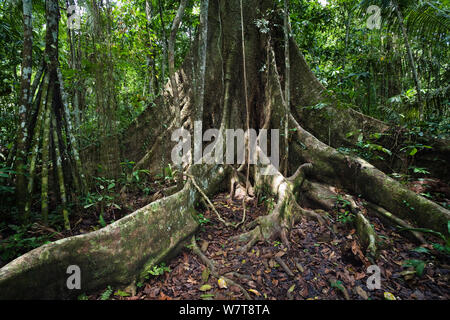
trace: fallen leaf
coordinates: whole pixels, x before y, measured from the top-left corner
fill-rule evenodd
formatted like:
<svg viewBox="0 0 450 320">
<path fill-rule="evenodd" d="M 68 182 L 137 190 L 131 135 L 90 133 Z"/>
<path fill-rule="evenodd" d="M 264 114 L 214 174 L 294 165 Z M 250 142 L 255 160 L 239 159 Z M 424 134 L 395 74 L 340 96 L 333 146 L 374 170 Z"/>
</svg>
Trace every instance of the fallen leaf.
<svg viewBox="0 0 450 320">
<path fill-rule="evenodd" d="M 202 280 L 203 282 L 207 282 L 209 278 L 210 273 L 209 268 L 208 269 L 207 267 L 203 269 L 202 274 Z"/>
<path fill-rule="evenodd" d="M 369 298 L 366 292 L 359 286 L 358 285 L 355 289 L 356 293 L 362 298 L 365 300 L 369 300 L 367 299 Z"/>
<path fill-rule="evenodd" d="M 384 298 L 387 300 L 396 300 L 395 296 L 391 293 L 389 292 L 384 292 Z"/>
<path fill-rule="evenodd" d="M 212 286 L 208 284 L 206 284 L 202 286 L 199 288 L 199 290 L 204 292 L 212 289 Z"/>
<path fill-rule="evenodd" d="M 222 277 L 218 279 L 218 282 L 219 288 L 224 289 L 222 288 L 227 288 L 227 284 L 225 280 L 226 279 L 223 279 Z"/>
<path fill-rule="evenodd" d="M 253 293 L 258 296 L 262 295 L 257 291 L 258 290 L 252 289 L 247 290 Z"/>
</svg>

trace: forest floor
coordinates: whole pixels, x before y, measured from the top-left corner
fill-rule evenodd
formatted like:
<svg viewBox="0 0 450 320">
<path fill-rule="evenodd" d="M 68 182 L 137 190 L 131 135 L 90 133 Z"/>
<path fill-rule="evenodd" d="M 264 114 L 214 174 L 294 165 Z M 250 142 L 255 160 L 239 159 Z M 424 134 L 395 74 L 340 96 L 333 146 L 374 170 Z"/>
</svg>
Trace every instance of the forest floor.
<svg viewBox="0 0 450 320">
<path fill-rule="evenodd" d="M 338 208 L 333 212 L 329 212 L 329 217 L 335 223 L 320 226 L 316 221 L 304 219 L 292 228 L 289 239 L 292 246 L 288 249 L 280 241 L 266 242 L 259 242 L 248 252 L 241 252 L 238 245 L 229 239 L 243 232 L 240 228 L 227 227 L 219 221 L 214 213 L 208 209 L 201 211 L 203 222 L 196 236 L 197 244 L 206 257 L 215 263 L 217 273 L 233 280 L 247 290 L 252 299 L 270 299 L 274 300 L 301 299 L 334 299 L 376 300 L 394 297 L 398 300 L 417 299 L 442 299 L 446 300 L 450 298 L 450 260 L 448 256 L 434 256 L 431 245 L 425 245 L 429 253 L 412 251 L 419 246 L 399 234 L 394 228 L 384 225 L 376 218 L 368 217 L 383 243 L 376 264 L 381 269 L 381 289 L 372 291 L 367 288 L 366 281 L 371 274 L 367 274 L 367 267 L 372 264 L 364 255 L 351 222 L 343 220 Z M 222 289 L 217 279 L 210 275 L 210 271 L 194 252 L 186 246 L 179 255 L 171 260 L 166 268 L 160 267 L 160 275 L 149 275 L 149 279 L 136 287 L 120 288 L 110 288 L 87 295 L 82 295 L 84 299 L 212 299 L 245 299 L 239 287 L 230 285 Z M 238 223 L 242 218 L 242 200 L 230 200 L 229 194 L 219 194 L 212 199 L 214 205 L 222 217 L 228 221 Z M 247 222 L 267 213 L 267 200 L 258 202 L 255 198 L 247 202 Z M 423 275 L 418 276 L 413 268 L 403 266 L 407 260 L 425 261 Z"/>
<path fill-rule="evenodd" d="M 422 235 L 431 244 L 419 246 L 402 235 L 394 227 L 384 224 L 372 215 L 365 215 L 373 225 L 379 239 L 379 255 L 375 262 L 370 262 L 364 254 L 354 228 L 351 215 L 337 202 L 335 209 L 327 213 L 330 222 L 320 226 L 316 221 L 304 219 L 292 227 L 289 237 L 291 248 L 287 248 L 279 241 L 257 242 L 248 253 L 240 251 L 240 245 L 230 240 L 245 231 L 240 228 L 226 227 L 211 210 L 198 207 L 200 227 L 196 235 L 196 243 L 207 258 L 214 262 L 218 274 L 226 277 L 241 285 L 253 299 L 338 299 L 374 300 L 394 297 L 398 300 L 417 299 L 450 299 L 450 256 L 440 253 L 432 247 L 431 243 L 443 242 L 427 233 Z M 239 287 L 227 284 L 227 288 L 222 288 L 201 259 L 188 246 L 165 265 L 156 266 L 146 281 L 127 288 L 105 288 L 96 292 L 82 294 L 78 299 L 231 299 L 245 299 Z M 152 180 L 150 188 L 155 191 L 148 195 L 131 191 L 121 196 L 121 209 L 110 207 L 103 210 L 103 225 L 99 224 L 98 208 L 91 207 L 81 216 L 71 216 L 72 231 L 58 231 L 35 223 L 22 237 L 46 237 L 51 241 L 96 230 L 107 224 L 111 223 L 163 196 L 157 189 L 162 186 L 169 186 L 168 182 L 158 183 Z M 221 193 L 211 199 L 216 209 L 225 220 L 235 223 L 240 222 L 243 214 L 242 197 L 231 200 L 228 193 Z M 275 201 L 269 198 L 250 198 L 246 201 L 247 211 L 246 224 L 259 216 L 266 215 Z M 414 192 L 431 194 L 438 202 L 448 206 L 448 197 L 441 183 L 440 189 L 430 188 L 423 180 L 409 185 Z M 381 288 L 377 290 L 368 290 L 367 285 L 368 274 L 367 267 L 375 263 L 381 270 Z M 0 233 L 0 242 L 3 246 L 23 244 L 15 240 L 15 234 Z M 361 199 L 354 197 L 355 202 L 361 203 Z M 404 265 L 413 262 L 416 267 Z M 423 273 L 419 269 L 418 264 L 423 266 Z M 14 252 L 18 255 L 26 252 Z"/>
</svg>

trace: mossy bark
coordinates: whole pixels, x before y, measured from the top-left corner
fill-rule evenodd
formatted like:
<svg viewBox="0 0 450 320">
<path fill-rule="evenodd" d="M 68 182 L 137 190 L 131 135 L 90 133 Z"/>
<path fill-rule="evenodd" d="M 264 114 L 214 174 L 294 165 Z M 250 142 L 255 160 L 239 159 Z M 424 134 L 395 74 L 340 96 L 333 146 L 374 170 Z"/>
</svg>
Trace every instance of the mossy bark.
<svg viewBox="0 0 450 320">
<path fill-rule="evenodd" d="M 299 158 L 303 160 L 314 164 L 314 174 L 317 178 L 330 184 L 344 187 L 356 194 L 360 194 L 368 200 L 381 206 L 399 217 L 413 220 L 419 225 L 448 234 L 447 223 L 450 218 L 450 212 L 437 204 L 416 194 L 382 172 L 369 163 L 361 159 L 343 154 L 323 143 L 301 127 L 293 117 L 291 117 L 291 124 L 297 129 L 296 134 L 302 145 L 293 144 Z"/>
</svg>

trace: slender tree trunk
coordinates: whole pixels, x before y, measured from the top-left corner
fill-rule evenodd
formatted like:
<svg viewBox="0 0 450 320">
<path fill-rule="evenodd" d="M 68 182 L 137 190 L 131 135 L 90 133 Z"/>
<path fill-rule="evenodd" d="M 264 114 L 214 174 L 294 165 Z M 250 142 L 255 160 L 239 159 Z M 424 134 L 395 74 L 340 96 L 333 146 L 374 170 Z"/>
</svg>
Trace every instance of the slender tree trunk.
<svg viewBox="0 0 450 320">
<path fill-rule="evenodd" d="M 197 73 L 198 75 L 196 80 L 197 84 L 197 91 L 196 93 L 197 97 L 195 121 L 202 121 L 203 114 L 204 100 L 205 78 L 206 67 L 206 63 L 208 32 L 208 14 L 209 0 L 202 0 L 201 4 L 200 19 L 200 24 L 199 47 L 198 51 L 199 63 Z"/>
<path fill-rule="evenodd" d="M 395 9 L 404 40 L 409 62 L 416 88 L 418 100 L 419 108 L 419 120 L 422 120 L 423 116 L 423 100 L 421 90 L 421 82 L 419 78 L 416 66 L 411 47 L 409 42 L 409 38 L 407 32 L 404 22 L 403 17 L 398 4 L 396 1 L 393 1 Z"/>
<path fill-rule="evenodd" d="M 345 45 L 344 53 L 343 58 L 342 68 L 343 72 L 345 71 L 347 56 L 349 39 L 351 22 L 352 16 L 352 11 L 350 10 L 348 10 L 347 17 L 346 26 Z"/>
<path fill-rule="evenodd" d="M 80 122 L 80 95 L 81 91 L 80 84 L 80 74 L 81 70 L 79 62 L 77 47 L 78 39 L 80 35 L 76 36 L 76 32 L 69 27 L 67 29 L 68 40 L 70 52 L 70 56 L 69 65 L 72 70 L 76 70 L 74 90 L 73 88 L 72 93 L 72 102 L 74 117 L 74 128 L 78 129 Z M 66 0 L 67 7 L 76 5 L 74 0 Z M 76 13 L 75 12 L 69 15 L 69 11 L 67 11 L 67 18 Z"/>
<path fill-rule="evenodd" d="M 48 173 L 49 165 L 50 131 L 51 109 L 51 104 L 54 88 L 50 85 L 48 89 L 48 94 L 45 105 L 45 111 L 43 127 L 42 157 L 41 187 L 41 212 L 43 220 L 46 225 L 48 222 Z"/>
<path fill-rule="evenodd" d="M 27 127 L 26 118 L 27 112 L 30 107 L 30 92 L 32 69 L 32 0 L 23 0 L 23 19 L 24 37 L 22 55 L 22 67 L 19 111 L 19 126 L 16 143 L 17 143 L 17 150 L 16 169 L 17 173 L 16 180 L 16 196 L 18 209 L 23 215 L 25 206 L 27 194 L 26 195 L 27 187 L 25 172 L 27 155 L 26 154 Z"/>
<path fill-rule="evenodd" d="M 65 184 L 64 176 L 63 171 L 61 154 L 59 145 L 59 141 L 55 116 L 52 116 L 52 129 L 55 154 L 56 158 L 54 162 L 54 166 L 56 166 L 57 174 L 59 189 L 61 200 L 62 211 L 64 223 L 65 230 L 70 230 L 69 213 L 67 207 L 67 200 Z"/>
<path fill-rule="evenodd" d="M 45 74 L 44 81 L 41 96 L 36 124 L 34 131 L 33 138 L 31 145 L 31 152 L 29 160 L 30 167 L 29 171 L 28 186 L 27 190 L 28 194 L 28 198 L 25 207 L 25 217 L 27 221 L 30 215 L 32 200 L 33 189 L 34 185 L 36 165 L 40 142 L 41 132 L 43 125 L 44 119 L 44 115 L 46 112 L 46 106 L 45 101 L 46 101 L 49 82 L 49 76 Z"/>
<path fill-rule="evenodd" d="M 290 103 L 290 53 L 289 48 L 290 32 L 289 11 L 288 0 L 284 0 L 284 25 L 285 59 L 285 107 L 284 130 L 285 151 L 284 160 L 284 175 L 287 176 L 289 164 L 289 125 Z"/>
<path fill-rule="evenodd" d="M 157 83 L 155 77 L 155 67 L 154 54 L 152 38 L 152 21 L 153 9 L 152 5 L 151 0 L 146 0 L 145 3 L 146 21 L 147 21 L 146 25 L 147 31 L 147 57 L 148 79 L 149 77 L 148 84 L 148 91 L 151 96 L 157 93 L 157 87 L 158 89 Z"/>
<path fill-rule="evenodd" d="M 162 56 L 161 69 L 161 78 L 162 80 L 160 82 L 163 87 L 163 92 L 164 90 L 165 79 L 165 75 L 167 56 L 167 49 L 168 45 L 167 40 L 165 29 L 165 26 L 163 12 L 163 5 L 161 1 L 162 0 L 158 0 L 159 6 L 159 13 L 161 25 L 162 44 L 163 58 Z"/>
</svg>

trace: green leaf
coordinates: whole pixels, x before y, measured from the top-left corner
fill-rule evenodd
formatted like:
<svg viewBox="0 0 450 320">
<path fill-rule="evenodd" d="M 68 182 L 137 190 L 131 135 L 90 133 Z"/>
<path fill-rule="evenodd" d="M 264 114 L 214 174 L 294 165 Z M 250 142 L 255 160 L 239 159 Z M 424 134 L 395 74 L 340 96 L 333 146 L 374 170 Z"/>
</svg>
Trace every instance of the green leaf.
<svg viewBox="0 0 450 320">
<path fill-rule="evenodd" d="M 99 222 L 102 227 L 105 227 L 107 225 L 102 215 L 100 215 L 99 218 Z"/>
<path fill-rule="evenodd" d="M 199 290 L 204 292 L 212 289 L 212 286 L 208 284 L 206 284 L 202 286 L 199 288 Z"/>
<path fill-rule="evenodd" d="M 414 147 L 409 154 L 410 156 L 414 156 L 418 151 L 418 149 Z"/>
<path fill-rule="evenodd" d="M 422 247 L 417 247 L 417 248 L 410 250 L 418 253 L 429 253 L 429 249 Z"/>
<path fill-rule="evenodd" d="M 420 277 L 423 275 L 424 270 L 425 266 L 425 262 L 421 260 L 413 259 L 411 260 L 406 260 L 403 265 L 403 267 L 414 267 L 417 275 Z"/>
<path fill-rule="evenodd" d="M 357 141 L 358 139 L 358 142 L 362 142 L 363 140 L 363 134 L 361 133 L 358 137 Z"/>
<path fill-rule="evenodd" d="M 130 296 L 130 294 L 121 290 L 117 290 L 114 294 L 116 296 L 126 297 Z"/>
<path fill-rule="evenodd" d="M 77 299 L 78 300 L 88 300 L 88 296 L 84 293 L 80 295 L 79 295 Z"/>
<path fill-rule="evenodd" d="M 415 231 L 419 232 L 428 233 L 432 234 L 446 241 L 446 237 L 441 233 L 433 230 L 432 229 L 422 228 L 401 228 L 397 230 L 400 231 Z"/>
<path fill-rule="evenodd" d="M 214 297 L 214 294 L 202 294 L 200 297 L 205 300 L 212 300 L 210 299 Z"/>
<path fill-rule="evenodd" d="M 104 291 L 100 297 L 101 300 L 108 300 L 110 297 L 113 291 L 111 287 L 112 286 L 108 286 L 106 290 Z"/>
<path fill-rule="evenodd" d="M 202 280 L 203 282 L 207 282 L 209 278 L 210 273 L 209 268 L 205 268 L 202 273 Z"/>
</svg>

